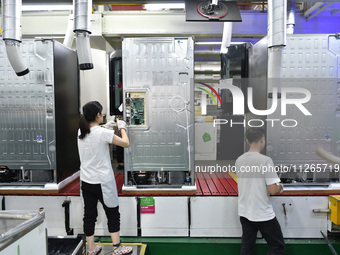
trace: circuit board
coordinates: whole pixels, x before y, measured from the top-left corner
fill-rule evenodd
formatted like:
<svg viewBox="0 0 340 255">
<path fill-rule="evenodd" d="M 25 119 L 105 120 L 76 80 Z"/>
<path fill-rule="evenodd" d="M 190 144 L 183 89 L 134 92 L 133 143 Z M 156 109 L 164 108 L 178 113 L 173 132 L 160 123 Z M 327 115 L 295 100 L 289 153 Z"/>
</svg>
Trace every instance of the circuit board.
<svg viewBox="0 0 340 255">
<path fill-rule="evenodd" d="M 144 98 L 130 98 L 131 100 L 131 125 L 145 125 L 145 105 Z"/>
</svg>

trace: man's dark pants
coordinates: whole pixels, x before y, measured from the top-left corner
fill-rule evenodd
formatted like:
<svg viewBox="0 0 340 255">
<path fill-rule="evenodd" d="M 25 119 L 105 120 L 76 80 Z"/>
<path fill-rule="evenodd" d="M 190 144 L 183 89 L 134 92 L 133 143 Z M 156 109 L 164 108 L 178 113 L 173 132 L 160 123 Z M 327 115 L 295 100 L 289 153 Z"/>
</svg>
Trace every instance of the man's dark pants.
<svg viewBox="0 0 340 255">
<path fill-rule="evenodd" d="M 255 247 L 257 232 L 260 231 L 263 237 L 269 245 L 270 249 L 267 255 L 278 255 L 285 254 L 285 245 L 282 233 L 281 228 L 276 218 L 268 221 L 256 222 L 250 221 L 244 217 L 240 217 L 242 228 L 242 238 L 241 255 L 251 255 L 255 252 Z"/>
</svg>

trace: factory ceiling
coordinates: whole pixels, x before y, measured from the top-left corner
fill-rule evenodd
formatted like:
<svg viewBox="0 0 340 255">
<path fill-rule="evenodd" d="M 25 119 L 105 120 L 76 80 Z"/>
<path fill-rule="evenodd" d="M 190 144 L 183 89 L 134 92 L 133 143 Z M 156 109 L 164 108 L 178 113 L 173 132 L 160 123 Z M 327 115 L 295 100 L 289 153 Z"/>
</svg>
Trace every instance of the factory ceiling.
<svg viewBox="0 0 340 255">
<path fill-rule="evenodd" d="M 308 9 L 315 11 L 319 13 L 327 11 L 333 16 L 340 13 L 340 0 L 320 0 L 316 2 L 315 0 L 306 0 L 302 1 L 296 0 L 294 1 L 298 3 L 304 5 L 304 11 L 308 11 Z M 132 5 L 130 4 L 139 5 L 151 3 L 153 4 L 158 3 L 182 3 L 186 0 L 92 0 L 93 5 Z M 23 5 L 36 4 L 52 4 L 56 5 L 69 4 L 73 2 L 73 0 L 22 0 Z M 233 1 L 238 1 L 239 6 L 254 5 L 260 5 L 265 6 L 268 1 L 250 0 L 230 0 Z M 263 6 L 263 12 L 265 9 Z M 250 8 L 245 10 L 251 10 Z M 202 0 L 196 0 L 199 1 L 204 1 Z M 303 15 L 306 17 L 308 15 Z"/>
<path fill-rule="evenodd" d="M 320 0 L 316 2 L 313 0 L 305 0 L 303 1 L 295 0 L 299 7 L 296 11 L 301 12 L 307 21 L 312 18 L 318 15 L 335 16 L 340 17 L 340 0 Z M 108 8 L 105 10 L 123 10 L 121 9 L 110 8 L 115 5 L 140 5 L 151 3 L 153 4 L 158 3 L 182 3 L 186 0 L 91 0 L 94 6 L 94 10 L 96 10 L 95 6 L 106 5 Z M 259 11 L 266 12 L 266 5 L 267 1 L 251 0 L 233 0 L 237 1 L 241 11 Z M 74 0 L 22 0 L 23 5 L 46 4 L 60 5 L 65 4 L 71 4 Z M 123 9 L 129 11 L 131 10 L 129 9 Z M 132 11 L 137 9 L 131 9 Z M 196 0 L 199 1 L 204 1 L 202 0 Z"/>
<path fill-rule="evenodd" d="M 157 3 L 171 3 L 169 2 L 176 3 L 174 2 L 179 3 L 184 2 L 184 0 L 140 0 L 142 1 L 134 0 L 92 0 L 94 5 L 95 4 L 136 4 Z M 72 0 L 22 0 L 23 5 L 24 4 L 43 3 L 47 4 L 50 3 L 59 4 L 72 3 Z M 254 2 L 266 2 L 268 1 L 250 0 L 235 0 L 239 3 Z M 340 0 L 319 0 L 316 2 L 340 2 Z M 298 2 L 314 3 L 317 1 L 313 0 L 306 0 L 302 1 L 295 1 Z"/>
</svg>

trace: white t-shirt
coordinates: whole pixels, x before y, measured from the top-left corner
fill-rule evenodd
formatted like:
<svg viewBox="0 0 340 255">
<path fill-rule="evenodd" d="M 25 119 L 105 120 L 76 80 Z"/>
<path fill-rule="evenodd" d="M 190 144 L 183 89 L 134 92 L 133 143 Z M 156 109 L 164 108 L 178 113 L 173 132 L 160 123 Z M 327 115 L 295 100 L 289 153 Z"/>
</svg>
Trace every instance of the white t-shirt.
<svg viewBox="0 0 340 255">
<path fill-rule="evenodd" d="M 100 184 L 103 177 L 113 175 L 113 171 L 109 151 L 109 146 L 112 142 L 114 134 L 114 130 L 109 130 L 98 126 L 94 126 L 90 128 L 90 133 L 85 136 L 85 138 L 81 139 L 78 138 L 78 150 L 81 164 L 80 167 L 80 180 L 92 184 Z M 80 129 L 78 132 L 78 137 L 80 134 Z"/>
<path fill-rule="evenodd" d="M 269 199 L 270 195 L 267 186 L 281 181 L 275 171 L 272 159 L 258 152 L 246 152 L 237 159 L 235 163 L 238 188 L 238 215 L 246 218 L 251 221 L 267 221 L 273 219 L 275 215 L 274 211 Z"/>
</svg>

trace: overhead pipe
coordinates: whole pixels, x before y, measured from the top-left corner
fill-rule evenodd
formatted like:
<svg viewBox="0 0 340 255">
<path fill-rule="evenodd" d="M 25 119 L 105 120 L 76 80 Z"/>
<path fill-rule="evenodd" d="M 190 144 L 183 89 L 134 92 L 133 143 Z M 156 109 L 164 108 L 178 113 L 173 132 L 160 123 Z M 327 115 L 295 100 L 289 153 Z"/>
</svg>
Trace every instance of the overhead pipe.
<svg viewBox="0 0 340 255">
<path fill-rule="evenodd" d="M 287 34 L 294 34 L 295 20 L 295 16 L 296 4 L 295 0 L 288 0 L 287 3 Z"/>
<path fill-rule="evenodd" d="M 286 28 L 287 6 L 287 0 L 268 0 L 268 47 L 274 47 L 285 46 L 286 44 Z"/>
<path fill-rule="evenodd" d="M 228 54 L 228 47 L 229 47 L 231 43 L 232 33 L 232 22 L 224 22 L 223 31 L 221 48 L 220 52 L 221 56 L 221 77 L 224 78 L 229 78 L 230 76 L 230 58 Z"/>
<path fill-rule="evenodd" d="M 22 0 L 2 0 L 2 12 L 3 10 L 2 21 L 3 30 L 2 32 L 3 36 L 2 36 L 5 43 L 5 46 L 8 59 L 17 76 L 22 76 L 28 74 L 29 70 L 21 54 L 21 46 L 20 48 L 22 36 L 21 25 L 21 12 Z"/>
<path fill-rule="evenodd" d="M 282 78 L 282 63 L 283 49 L 286 44 L 286 28 L 287 6 L 287 0 L 268 0 L 268 79 L 275 78 Z M 272 81 L 268 80 L 268 87 L 270 93 L 272 85 Z"/>
<path fill-rule="evenodd" d="M 227 53 L 228 51 L 228 47 L 229 47 L 231 43 L 232 33 L 232 22 L 224 22 L 223 30 L 222 41 L 220 53 Z"/>
<path fill-rule="evenodd" d="M 268 0 L 268 36 L 268 56 L 267 79 L 267 103 L 269 108 L 274 104 L 274 100 L 280 98 L 279 94 L 281 91 L 282 65 L 283 54 L 283 50 L 286 44 L 286 28 L 287 6 L 287 0 Z"/>
<path fill-rule="evenodd" d="M 92 8 L 92 0 L 75 0 L 75 14 L 74 27 L 74 31 L 76 35 L 77 52 L 78 54 L 79 66 L 81 70 L 86 70 L 93 69 L 93 65 L 91 53 L 90 42 L 90 35 L 91 33 L 90 28 Z"/>
</svg>

